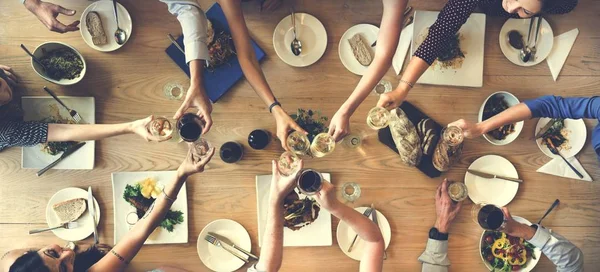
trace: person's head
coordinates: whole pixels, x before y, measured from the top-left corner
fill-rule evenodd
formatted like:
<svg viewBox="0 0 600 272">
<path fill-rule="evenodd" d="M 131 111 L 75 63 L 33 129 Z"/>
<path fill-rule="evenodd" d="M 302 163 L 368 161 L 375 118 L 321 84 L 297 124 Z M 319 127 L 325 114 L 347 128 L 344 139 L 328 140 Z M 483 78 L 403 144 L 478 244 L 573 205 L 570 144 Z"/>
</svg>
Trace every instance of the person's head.
<svg viewBox="0 0 600 272">
<path fill-rule="evenodd" d="M 106 253 L 108 247 L 104 246 L 97 247 L 93 246 L 83 252 L 77 253 L 67 248 L 63 248 L 54 244 L 38 250 L 31 250 L 23 249 L 10 251 L 2 258 L 1 263 L 2 271 L 15 272 L 74 272 L 85 271 L 102 258 Z"/>
<path fill-rule="evenodd" d="M 7 76 L 4 71 L 4 70 L 0 69 L 0 106 L 4 105 L 10 102 L 12 99 L 13 94 L 11 86 L 10 87 L 7 80 Z"/>
<path fill-rule="evenodd" d="M 552 8 L 556 5 L 559 0 L 502 0 L 502 6 L 508 13 L 512 14 L 516 14 L 522 18 L 529 18 L 533 16 L 548 10 Z"/>
</svg>

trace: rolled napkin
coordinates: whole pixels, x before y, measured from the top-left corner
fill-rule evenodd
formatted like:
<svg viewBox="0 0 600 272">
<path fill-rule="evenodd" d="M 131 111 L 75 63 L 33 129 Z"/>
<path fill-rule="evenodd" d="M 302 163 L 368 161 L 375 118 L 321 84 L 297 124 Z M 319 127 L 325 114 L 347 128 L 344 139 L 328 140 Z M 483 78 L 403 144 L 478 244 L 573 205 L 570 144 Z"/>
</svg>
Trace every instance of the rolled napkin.
<svg viewBox="0 0 600 272">
<path fill-rule="evenodd" d="M 593 181 L 592 179 L 580 163 L 575 157 L 567 158 L 567 160 L 584 176 L 583 179 L 579 178 L 571 168 L 560 158 L 555 158 L 537 170 L 536 172 L 549 174 L 552 175 L 569 178 L 579 180 L 589 181 Z"/>
<path fill-rule="evenodd" d="M 555 37 L 554 38 L 553 46 L 550 53 L 547 58 L 547 62 L 554 80 L 555 82 L 565 62 L 579 33 L 578 27 Z"/>
<path fill-rule="evenodd" d="M 399 40 L 399 43 L 394 56 L 392 64 L 395 71 L 397 75 L 400 74 L 404 62 L 406 57 L 407 52 L 412 40 L 413 34 L 414 24 L 411 23 L 402 30 Z"/>
</svg>

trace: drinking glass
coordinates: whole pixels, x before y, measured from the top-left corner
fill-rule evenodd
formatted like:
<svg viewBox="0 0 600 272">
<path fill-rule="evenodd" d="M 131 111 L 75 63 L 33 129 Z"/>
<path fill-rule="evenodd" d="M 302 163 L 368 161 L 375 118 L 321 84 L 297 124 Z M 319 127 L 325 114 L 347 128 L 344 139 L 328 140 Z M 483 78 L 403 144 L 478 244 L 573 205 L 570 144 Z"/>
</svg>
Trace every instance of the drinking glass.
<svg viewBox="0 0 600 272">
<path fill-rule="evenodd" d="M 341 193 L 343 198 L 347 201 L 350 202 L 354 202 L 360 197 L 361 193 L 361 189 L 359 185 L 357 183 L 353 182 L 349 182 L 342 185 Z"/>
<path fill-rule="evenodd" d="M 392 91 L 392 83 L 388 81 L 383 79 L 374 87 L 373 91 L 375 94 L 380 95 L 384 93 L 387 93 Z"/>
<path fill-rule="evenodd" d="M 278 166 L 280 173 L 284 176 L 289 176 L 298 171 L 300 166 L 300 159 L 296 154 L 292 152 L 287 151 L 283 153 L 282 153 L 278 161 Z"/>
<path fill-rule="evenodd" d="M 505 224 L 505 220 L 503 211 L 498 207 L 492 204 L 478 203 L 479 204 L 474 204 L 471 210 L 471 214 L 473 221 L 480 225 L 483 229 L 493 231 L 498 231 L 502 230 Z"/>
<path fill-rule="evenodd" d="M 187 113 L 180 117 L 177 121 L 177 127 L 179 134 L 184 141 L 189 142 L 193 142 L 199 139 L 202 133 L 203 123 L 201 119 L 195 114 L 191 113 Z"/>
<path fill-rule="evenodd" d="M 353 149 L 358 147 L 361 145 L 362 141 L 360 136 L 356 134 L 350 134 L 343 139 L 343 144 L 349 148 Z"/>
<path fill-rule="evenodd" d="M 147 127 L 148 131 L 151 135 L 159 137 L 159 139 L 164 140 L 171 138 L 172 135 L 174 130 L 174 124 L 170 120 L 165 117 L 157 117 L 149 123 Z"/>
<path fill-rule="evenodd" d="M 332 136 L 331 136 L 327 133 L 321 133 L 317 135 L 316 135 L 312 142 L 310 146 L 310 151 L 312 155 L 313 156 L 318 158 L 323 157 L 331 153 L 332 153 L 335 148 L 335 141 Z"/>
<path fill-rule="evenodd" d="M 317 171 L 312 169 L 306 169 L 301 171 L 297 181 L 297 186 L 300 192 L 306 195 L 313 195 L 317 193 L 322 187 L 323 182 L 323 178 L 321 174 Z"/>
<path fill-rule="evenodd" d="M 448 186 L 447 190 L 449 195 L 452 200 L 456 202 L 460 202 L 464 200 L 468 197 L 468 191 L 467 187 L 464 183 L 460 182 L 451 182 Z"/>
<path fill-rule="evenodd" d="M 310 142 L 307 136 L 303 133 L 297 131 L 293 131 L 295 132 L 290 133 L 287 138 L 286 141 L 288 146 L 291 150 L 293 152 L 299 155 L 306 155 L 308 152 L 310 146 Z"/>
<path fill-rule="evenodd" d="M 390 116 L 390 112 L 384 108 L 380 107 L 373 107 L 369 112 L 367 118 L 367 125 L 372 128 L 372 129 L 377 130 L 387 127 L 389 123 Z"/>
<path fill-rule="evenodd" d="M 206 157 L 208 152 L 211 147 L 210 143 L 206 140 L 204 138 L 200 138 L 195 141 L 191 143 L 193 150 L 192 151 L 194 156 L 198 158 L 202 158 Z"/>
<path fill-rule="evenodd" d="M 452 126 L 447 128 L 443 131 L 443 135 L 435 149 L 433 155 L 432 162 L 434 167 L 438 170 L 442 172 L 448 171 L 454 163 L 458 161 L 462 153 L 463 145 L 464 138 L 462 129 L 456 126 Z"/>
</svg>

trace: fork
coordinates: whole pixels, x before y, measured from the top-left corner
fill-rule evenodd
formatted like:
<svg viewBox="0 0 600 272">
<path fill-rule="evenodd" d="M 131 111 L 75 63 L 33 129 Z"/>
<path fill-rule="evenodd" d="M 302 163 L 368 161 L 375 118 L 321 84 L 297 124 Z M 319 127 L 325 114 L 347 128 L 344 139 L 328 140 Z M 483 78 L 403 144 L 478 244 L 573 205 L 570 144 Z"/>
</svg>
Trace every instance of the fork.
<svg viewBox="0 0 600 272">
<path fill-rule="evenodd" d="M 78 112 L 69 108 L 51 91 L 45 86 L 42 88 L 49 94 L 66 109 L 69 113 L 72 118 L 75 122 L 75 123 L 79 123 L 83 120 L 82 119 Z"/>
<path fill-rule="evenodd" d="M 246 263 L 250 262 L 249 261 L 238 253 L 228 248 L 223 246 L 219 240 L 215 237 L 209 234 L 207 234 L 204 238 L 205 240 L 214 245 L 222 248 L 229 252 L 231 254 L 238 258 Z"/>
<path fill-rule="evenodd" d="M 73 229 L 78 227 L 78 223 L 76 222 L 68 222 L 61 225 L 54 227 L 39 229 L 31 230 L 30 229 L 29 234 L 34 234 L 47 231 L 61 228 L 68 229 Z"/>
<path fill-rule="evenodd" d="M 583 179 L 585 177 L 573 166 L 572 166 L 570 162 L 566 160 L 558 150 L 553 144 L 551 140 L 547 138 L 546 140 L 548 149 L 554 154 L 560 156 L 575 173 L 576 174 L 581 178 Z"/>
</svg>

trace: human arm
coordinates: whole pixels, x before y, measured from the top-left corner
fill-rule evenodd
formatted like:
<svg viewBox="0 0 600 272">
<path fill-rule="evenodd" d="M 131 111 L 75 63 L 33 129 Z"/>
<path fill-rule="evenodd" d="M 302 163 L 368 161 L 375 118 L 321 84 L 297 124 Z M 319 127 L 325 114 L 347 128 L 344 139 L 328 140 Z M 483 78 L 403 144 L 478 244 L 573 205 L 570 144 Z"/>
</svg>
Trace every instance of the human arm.
<svg viewBox="0 0 600 272">
<path fill-rule="evenodd" d="M 383 0 L 383 12 L 380 29 L 377 39 L 377 48 L 372 62 L 349 97 L 341 106 L 331 119 L 329 129 L 329 133 L 337 142 L 350 132 L 349 123 L 350 118 L 358 107 L 370 93 L 389 68 L 398 45 L 403 18 L 403 12 L 407 4 L 407 0 Z"/>
<path fill-rule="evenodd" d="M 148 141 L 161 141 L 167 139 L 159 139 L 159 137 L 151 135 L 148 131 L 147 126 L 154 119 L 153 115 L 146 118 L 127 123 L 113 124 L 47 124 L 47 142 L 78 141 L 84 141 L 97 140 L 120 135 L 134 133 Z"/>
<path fill-rule="evenodd" d="M 541 250 L 544 255 L 557 266 L 557 272 L 574 272 L 583 271 L 584 260 L 582 251 L 576 246 L 562 236 L 536 224 L 531 226 L 517 222 L 512 217 L 508 209 L 504 206 L 502 209 L 506 219 L 506 223 L 503 232 L 515 237 L 523 238 L 533 245 Z"/>
<path fill-rule="evenodd" d="M 81 21 L 77 20 L 70 24 L 66 25 L 57 20 L 57 15 L 62 14 L 69 16 L 73 16 L 76 12 L 73 10 L 67 9 L 55 4 L 38 0 L 24 0 L 22 2 L 26 8 L 38 18 L 49 30 L 60 33 L 63 33 L 80 30 L 78 26 Z"/>
<path fill-rule="evenodd" d="M 165 185 L 164 192 L 158 196 L 146 213 L 135 225 L 113 248 L 110 253 L 108 253 L 88 270 L 89 272 L 106 271 L 124 271 L 128 264 L 135 256 L 141 248 L 148 237 L 159 225 L 171 207 L 178 194 L 188 177 L 196 173 L 200 173 L 204 171 L 204 167 L 210 160 L 214 153 L 214 147 L 208 151 L 207 156 L 200 158 L 193 156 L 191 147 L 186 158 L 177 171 L 176 177 Z"/>
<path fill-rule="evenodd" d="M 383 238 L 380 230 L 371 220 L 355 210 L 345 205 L 335 198 L 335 189 L 331 183 L 324 181 L 321 190 L 316 193 L 315 198 L 320 205 L 336 217 L 350 226 L 364 242 L 363 256 L 361 256 L 360 267 L 360 271 L 364 272 L 369 271 L 382 271 L 383 263 L 383 254 L 385 246 Z"/>
<path fill-rule="evenodd" d="M 240 0 L 218 0 L 217 2 L 221 5 L 229 26 L 234 43 L 238 59 L 243 72 L 247 80 L 259 97 L 262 99 L 266 106 L 272 105 L 276 99 L 266 80 L 253 49 L 249 32 L 245 22 L 241 7 Z M 286 143 L 287 136 L 291 130 L 300 131 L 306 133 L 303 129 L 296 124 L 281 106 L 274 106 L 271 112 L 277 123 L 277 135 L 285 149 L 289 149 Z"/>
</svg>

